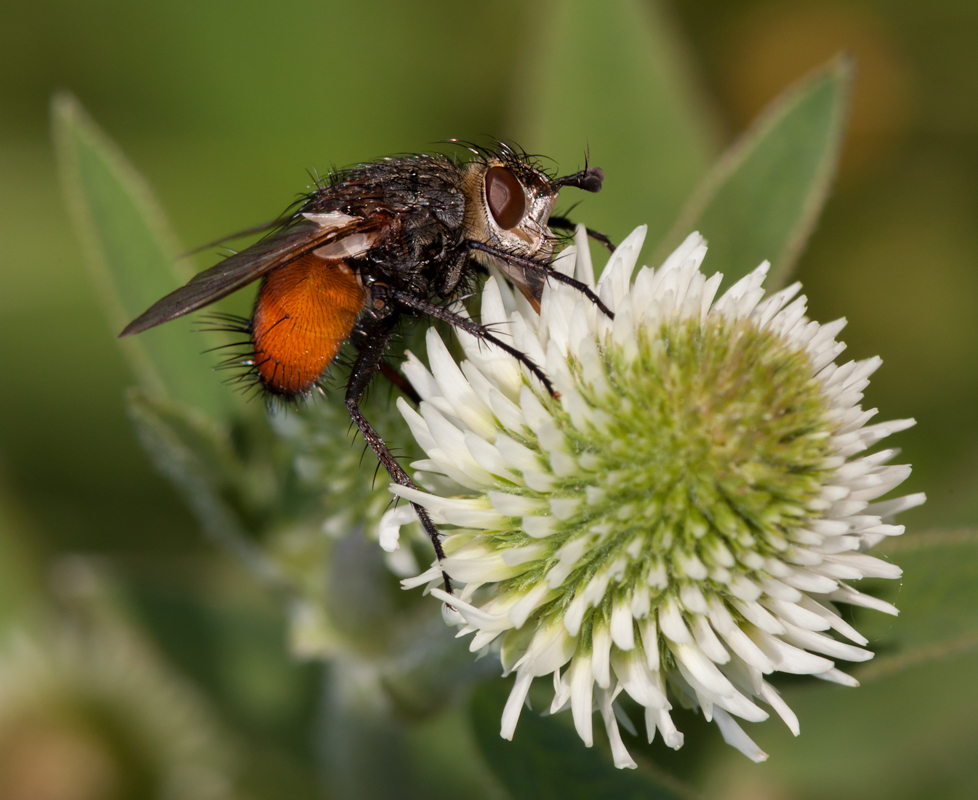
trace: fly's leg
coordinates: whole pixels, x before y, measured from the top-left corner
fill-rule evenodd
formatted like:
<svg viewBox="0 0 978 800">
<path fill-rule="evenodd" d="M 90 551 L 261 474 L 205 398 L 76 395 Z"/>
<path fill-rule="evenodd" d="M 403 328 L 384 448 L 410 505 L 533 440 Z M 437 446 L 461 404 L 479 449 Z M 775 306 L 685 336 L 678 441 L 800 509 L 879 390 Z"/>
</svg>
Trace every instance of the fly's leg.
<svg viewBox="0 0 978 800">
<path fill-rule="evenodd" d="M 550 263 L 543 261 L 538 261 L 532 258 L 517 255 L 477 240 L 468 240 L 463 244 L 467 249 L 483 252 L 510 264 L 518 266 L 537 274 L 542 274 L 556 281 L 569 285 L 578 291 L 595 304 L 602 313 L 610 319 L 614 320 L 614 314 L 598 296 L 585 284 L 554 269 Z"/>
<path fill-rule="evenodd" d="M 540 380 L 551 396 L 558 396 L 551 381 L 540 367 L 519 350 L 495 336 L 491 330 L 467 317 L 454 312 L 449 309 L 418 297 L 402 290 L 383 287 L 381 296 L 387 301 L 421 315 L 440 320 L 467 332 L 481 340 L 489 342 L 506 352 L 527 368 L 534 376 Z M 375 287 L 373 291 L 376 298 L 379 294 L 381 287 Z"/>
<path fill-rule="evenodd" d="M 603 233 L 589 228 L 585 228 L 587 237 L 601 244 L 611 253 L 615 251 L 615 246 L 611 239 Z M 550 216 L 548 223 L 549 227 L 561 230 L 566 230 L 573 231 L 577 225 L 567 218 L 562 216 Z"/>
<path fill-rule="evenodd" d="M 378 325 L 372 332 L 372 336 L 364 337 L 359 353 L 354 363 L 346 390 L 345 401 L 351 418 L 366 441 L 388 472 L 392 480 L 399 485 L 415 489 L 419 489 L 392 455 L 382 438 L 362 414 L 359 404 L 368 385 L 380 367 L 391 333 L 390 327 Z M 420 521 L 434 548 L 437 560 L 441 562 L 445 557 L 438 530 L 426 509 L 416 503 L 412 503 Z M 444 569 L 442 575 L 446 592 L 453 594 L 452 583 Z"/>
</svg>

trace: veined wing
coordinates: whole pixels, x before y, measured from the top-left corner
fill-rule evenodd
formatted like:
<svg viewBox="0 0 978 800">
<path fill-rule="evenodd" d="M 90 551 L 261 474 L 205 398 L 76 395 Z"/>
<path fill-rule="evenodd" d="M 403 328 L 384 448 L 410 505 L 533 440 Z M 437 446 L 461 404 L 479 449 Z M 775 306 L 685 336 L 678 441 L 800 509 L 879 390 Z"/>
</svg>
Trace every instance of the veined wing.
<svg viewBox="0 0 978 800">
<path fill-rule="evenodd" d="M 120 338 L 141 332 L 210 304 L 234 292 L 276 268 L 321 248 L 323 258 L 359 255 L 384 236 L 389 217 L 383 214 L 365 218 L 333 212 L 324 214 L 304 214 L 304 219 L 230 256 L 220 263 L 196 275 L 184 286 L 162 298 L 127 326 L 120 334 Z"/>
</svg>

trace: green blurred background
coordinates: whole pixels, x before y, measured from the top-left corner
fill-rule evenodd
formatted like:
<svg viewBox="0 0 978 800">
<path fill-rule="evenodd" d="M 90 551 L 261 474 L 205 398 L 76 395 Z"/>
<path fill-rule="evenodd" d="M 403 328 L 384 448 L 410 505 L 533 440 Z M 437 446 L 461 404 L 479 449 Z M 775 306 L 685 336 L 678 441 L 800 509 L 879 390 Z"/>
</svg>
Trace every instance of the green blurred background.
<svg viewBox="0 0 978 800">
<path fill-rule="evenodd" d="M 0 534 L 8 569 L 0 568 L 10 594 L 10 567 L 54 592 L 70 609 L 77 600 L 71 554 L 89 556 L 110 573 L 158 592 L 157 621 L 135 621 L 171 668 L 207 696 L 219 725 L 268 745 L 270 785 L 314 759 L 307 738 L 318 679 L 313 668 L 288 662 L 277 603 L 204 539 L 176 492 L 154 473 L 125 416 L 122 391 L 132 382 L 88 276 L 60 193 L 49 135 L 49 100 L 57 89 L 71 90 L 152 185 L 183 243 L 189 247 L 277 215 L 309 182 L 307 170 L 425 149 L 444 138 L 512 137 L 531 152 L 547 152 L 565 171 L 580 167 L 585 149 L 608 173 L 603 194 L 585 199 L 575 216 L 619 239 L 636 224 L 650 223 L 653 240 L 666 232 L 712 158 L 784 87 L 844 49 L 858 62 L 851 125 L 834 193 L 798 269 L 816 320 L 846 316 L 850 357 L 884 357 L 867 399 L 886 418 L 914 416 L 919 425 L 898 439 L 915 471 L 905 490 L 928 492 L 929 503 L 900 520 L 913 529 L 973 525 L 978 519 L 978 313 L 978 5 L 971 0 L 882 0 L 846 3 L 691 0 L 649 6 L 700 137 L 693 145 L 661 136 L 650 146 L 676 149 L 679 165 L 656 185 L 657 205 L 644 205 L 628 165 L 641 160 L 644 143 L 629 135 L 629 117 L 608 119 L 599 108 L 581 106 L 566 116 L 574 125 L 537 137 L 526 109 L 571 96 L 579 76 L 600 84 L 604 62 L 623 45 L 598 27 L 567 74 L 540 76 L 536 57 L 559 35 L 554 4 L 518 2 L 188 2 L 140 4 L 115 0 L 7 2 L 0 27 L 0 470 Z M 739 775 L 745 797 L 810 796 L 797 788 L 807 766 L 800 758 L 774 778 L 736 763 L 721 775 Z M 188 596 L 224 619 L 216 640 L 206 618 L 197 631 L 166 628 Z M 842 773 L 831 786 L 837 796 L 862 796 L 886 770 L 885 762 Z M 946 796 L 960 796 L 974 773 L 955 763 L 927 761 L 927 775 L 947 775 Z M 964 707 L 975 708 L 974 656 L 943 665 L 971 693 Z M 918 796 L 913 782 L 886 786 L 887 796 Z M 737 795 L 736 781 L 706 787 L 713 797 Z M 314 792 L 297 777 L 285 797 Z M 69 793 L 40 799 L 88 800 Z M 975 723 L 955 734 L 975 736 Z"/>
</svg>

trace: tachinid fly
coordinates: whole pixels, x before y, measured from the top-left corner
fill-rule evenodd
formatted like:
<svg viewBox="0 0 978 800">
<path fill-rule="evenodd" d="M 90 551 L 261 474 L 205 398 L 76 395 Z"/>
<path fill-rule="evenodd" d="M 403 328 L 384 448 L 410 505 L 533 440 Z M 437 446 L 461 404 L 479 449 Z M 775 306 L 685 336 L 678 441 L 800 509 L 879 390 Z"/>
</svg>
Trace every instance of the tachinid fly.
<svg viewBox="0 0 978 800">
<path fill-rule="evenodd" d="M 250 353 L 241 362 L 262 388 L 273 395 L 294 399 L 315 389 L 344 342 L 350 341 L 356 352 L 344 396 L 351 418 L 397 484 L 415 486 L 361 412 L 359 404 L 368 383 L 382 367 L 384 356 L 399 321 L 405 316 L 438 319 L 493 344 L 514 356 L 552 392 L 552 385 L 538 365 L 483 326 L 452 310 L 452 305 L 493 265 L 536 306 L 548 277 L 575 286 L 611 317 L 607 307 L 585 286 L 551 268 L 557 239 L 551 229 L 570 229 L 569 219 L 551 216 L 560 188 L 567 186 L 598 193 L 605 175 L 594 166 L 558 179 L 548 175 L 533 158 L 502 143 L 494 149 L 468 147 L 473 157 L 465 162 L 435 154 L 399 156 L 359 165 L 328 175 L 300 203 L 296 211 L 272 224 L 268 236 L 198 275 L 181 288 L 164 297 L 126 327 L 120 336 L 135 334 L 208 305 L 261 278 L 252 317 L 240 327 L 250 338 Z M 424 508 L 414 506 L 440 560 L 443 556 L 437 530 Z M 588 234 L 610 247 L 606 237 L 589 229 Z"/>
</svg>

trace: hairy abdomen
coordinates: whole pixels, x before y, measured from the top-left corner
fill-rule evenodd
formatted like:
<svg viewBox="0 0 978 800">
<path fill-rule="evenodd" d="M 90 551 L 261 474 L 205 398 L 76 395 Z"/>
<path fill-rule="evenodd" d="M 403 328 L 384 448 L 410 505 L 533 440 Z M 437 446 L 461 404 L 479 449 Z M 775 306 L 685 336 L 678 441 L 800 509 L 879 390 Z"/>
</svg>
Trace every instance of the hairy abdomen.
<svg viewBox="0 0 978 800">
<path fill-rule="evenodd" d="M 347 339 L 365 302 L 365 295 L 354 274 L 343 260 L 326 260 L 310 254 L 270 273 L 263 281 L 257 298 L 251 327 L 255 358 L 254 367 L 263 386 L 274 394 L 289 396 L 302 394 L 309 391 L 336 355 L 343 342 Z"/>
</svg>

